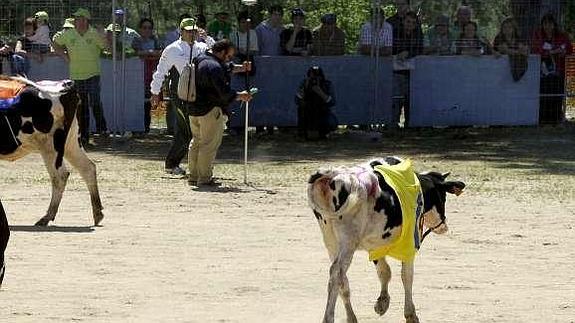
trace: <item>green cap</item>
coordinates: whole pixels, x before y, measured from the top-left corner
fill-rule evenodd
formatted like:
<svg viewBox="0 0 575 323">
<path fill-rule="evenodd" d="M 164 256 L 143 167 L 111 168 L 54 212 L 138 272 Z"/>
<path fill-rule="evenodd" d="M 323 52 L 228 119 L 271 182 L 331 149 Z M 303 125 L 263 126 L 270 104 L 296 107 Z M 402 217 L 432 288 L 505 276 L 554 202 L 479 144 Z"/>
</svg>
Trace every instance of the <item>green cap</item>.
<svg viewBox="0 0 575 323">
<path fill-rule="evenodd" d="M 83 8 L 79 8 L 76 12 L 73 13 L 73 16 L 77 18 L 78 18 L 82 17 L 87 19 L 91 19 L 91 17 L 90 13 L 87 9 Z"/>
<path fill-rule="evenodd" d="M 196 19 L 192 18 L 186 18 L 182 20 L 180 24 L 180 29 L 187 30 L 196 30 L 200 28 L 196 25 Z"/>
<path fill-rule="evenodd" d="M 110 23 L 105 29 L 105 31 L 110 31 L 120 32 L 122 31 L 122 27 L 118 23 L 114 24 Z"/>
<path fill-rule="evenodd" d="M 74 18 L 66 18 L 64 24 L 63 23 L 63 28 L 75 28 L 74 22 Z"/>
<path fill-rule="evenodd" d="M 34 18 L 39 19 L 41 19 L 47 21 L 49 18 L 49 16 L 47 12 L 43 11 L 39 11 L 34 14 Z"/>
</svg>

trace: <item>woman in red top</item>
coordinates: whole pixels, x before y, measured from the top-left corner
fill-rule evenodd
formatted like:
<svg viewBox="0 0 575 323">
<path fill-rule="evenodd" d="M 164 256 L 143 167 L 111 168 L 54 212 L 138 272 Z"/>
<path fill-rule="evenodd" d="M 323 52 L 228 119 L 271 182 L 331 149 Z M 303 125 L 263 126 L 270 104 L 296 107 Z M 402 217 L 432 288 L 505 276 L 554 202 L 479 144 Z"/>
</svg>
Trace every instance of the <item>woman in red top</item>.
<svg viewBox="0 0 575 323">
<path fill-rule="evenodd" d="M 535 32 L 532 44 L 532 49 L 533 53 L 541 55 L 541 95 L 557 95 L 546 97 L 542 96 L 540 102 L 540 123 L 551 124 L 556 124 L 564 120 L 565 114 L 563 107 L 563 97 L 565 88 L 565 57 L 573 52 L 572 44 L 567 34 L 560 30 L 556 21 L 552 14 L 546 14 L 541 21 L 541 29 Z"/>
</svg>

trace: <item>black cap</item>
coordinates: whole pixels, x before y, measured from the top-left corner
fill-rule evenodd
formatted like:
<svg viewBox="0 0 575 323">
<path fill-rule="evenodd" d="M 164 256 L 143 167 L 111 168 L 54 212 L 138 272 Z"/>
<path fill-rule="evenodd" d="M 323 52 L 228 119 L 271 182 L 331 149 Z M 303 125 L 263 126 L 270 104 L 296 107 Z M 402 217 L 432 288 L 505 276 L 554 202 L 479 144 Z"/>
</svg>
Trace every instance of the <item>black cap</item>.
<svg viewBox="0 0 575 323">
<path fill-rule="evenodd" d="M 305 13 L 303 9 L 299 8 L 296 8 L 291 11 L 291 18 L 299 16 L 304 17 L 305 17 Z"/>
<path fill-rule="evenodd" d="M 321 18 L 321 22 L 325 24 L 335 24 L 337 20 L 336 15 L 337 14 L 331 13 L 327 13 L 329 14 L 324 14 Z"/>
</svg>

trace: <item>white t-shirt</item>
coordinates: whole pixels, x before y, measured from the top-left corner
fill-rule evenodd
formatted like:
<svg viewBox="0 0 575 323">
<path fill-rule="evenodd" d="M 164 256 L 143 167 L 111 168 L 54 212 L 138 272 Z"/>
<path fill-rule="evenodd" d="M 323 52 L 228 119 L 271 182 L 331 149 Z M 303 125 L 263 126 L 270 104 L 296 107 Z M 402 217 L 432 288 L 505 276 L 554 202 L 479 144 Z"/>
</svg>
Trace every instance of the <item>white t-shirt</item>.
<svg viewBox="0 0 575 323">
<path fill-rule="evenodd" d="M 27 37 L 28 40 L 36 44 L 51 45 L 50 32 L 50 28 L 46 25 L 42 25 L 37 28 L 37 29 L 34 35 Z"/>
<path fill-rule="evenodd" d="M 189 44 L 181 39 L 179 39 L 166 47 L 163 51 L 158 64 L 156 72 L 153 74 L 153 78 L 151 84 L 151 93 L 155 95 L 159 94 L 165 78 L 169 71 L 173 66 L 177 69 L 178 73 L 181 73 L 186 64 L 190 61 L 190 49 L 192 55 L 192 59 L 197 57 L 204 53 L 208 50 L 208 46 L 204 43 L 200 42 L 194 42 L 193 48 L 191 49 L 190 48 Z"/>
</svg>

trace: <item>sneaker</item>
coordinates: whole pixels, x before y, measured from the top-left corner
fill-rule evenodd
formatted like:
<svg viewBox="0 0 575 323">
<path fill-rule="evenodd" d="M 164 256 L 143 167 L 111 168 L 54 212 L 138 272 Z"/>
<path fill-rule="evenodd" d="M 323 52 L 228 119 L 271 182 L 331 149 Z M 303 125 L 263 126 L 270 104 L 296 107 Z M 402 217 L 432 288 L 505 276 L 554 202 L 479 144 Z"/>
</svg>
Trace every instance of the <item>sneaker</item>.
<svg viewBox="0 0 575 323">
<path fill-rule="evenodd" d="M 213 178 L 212 178 L 206 181 L 198 181 L 198 185 L 201 186 L 219 186 L 222 184 L 218 182 Z"/>
<path fill-rule="evenodd" d="M 186 171 L 180 167 L 178 166 L 177 166 L 173 168 L 166 168 L 165 170 L 167 174 L 178 175 L 185 175 L 186 173 Z"/>
</svg>

